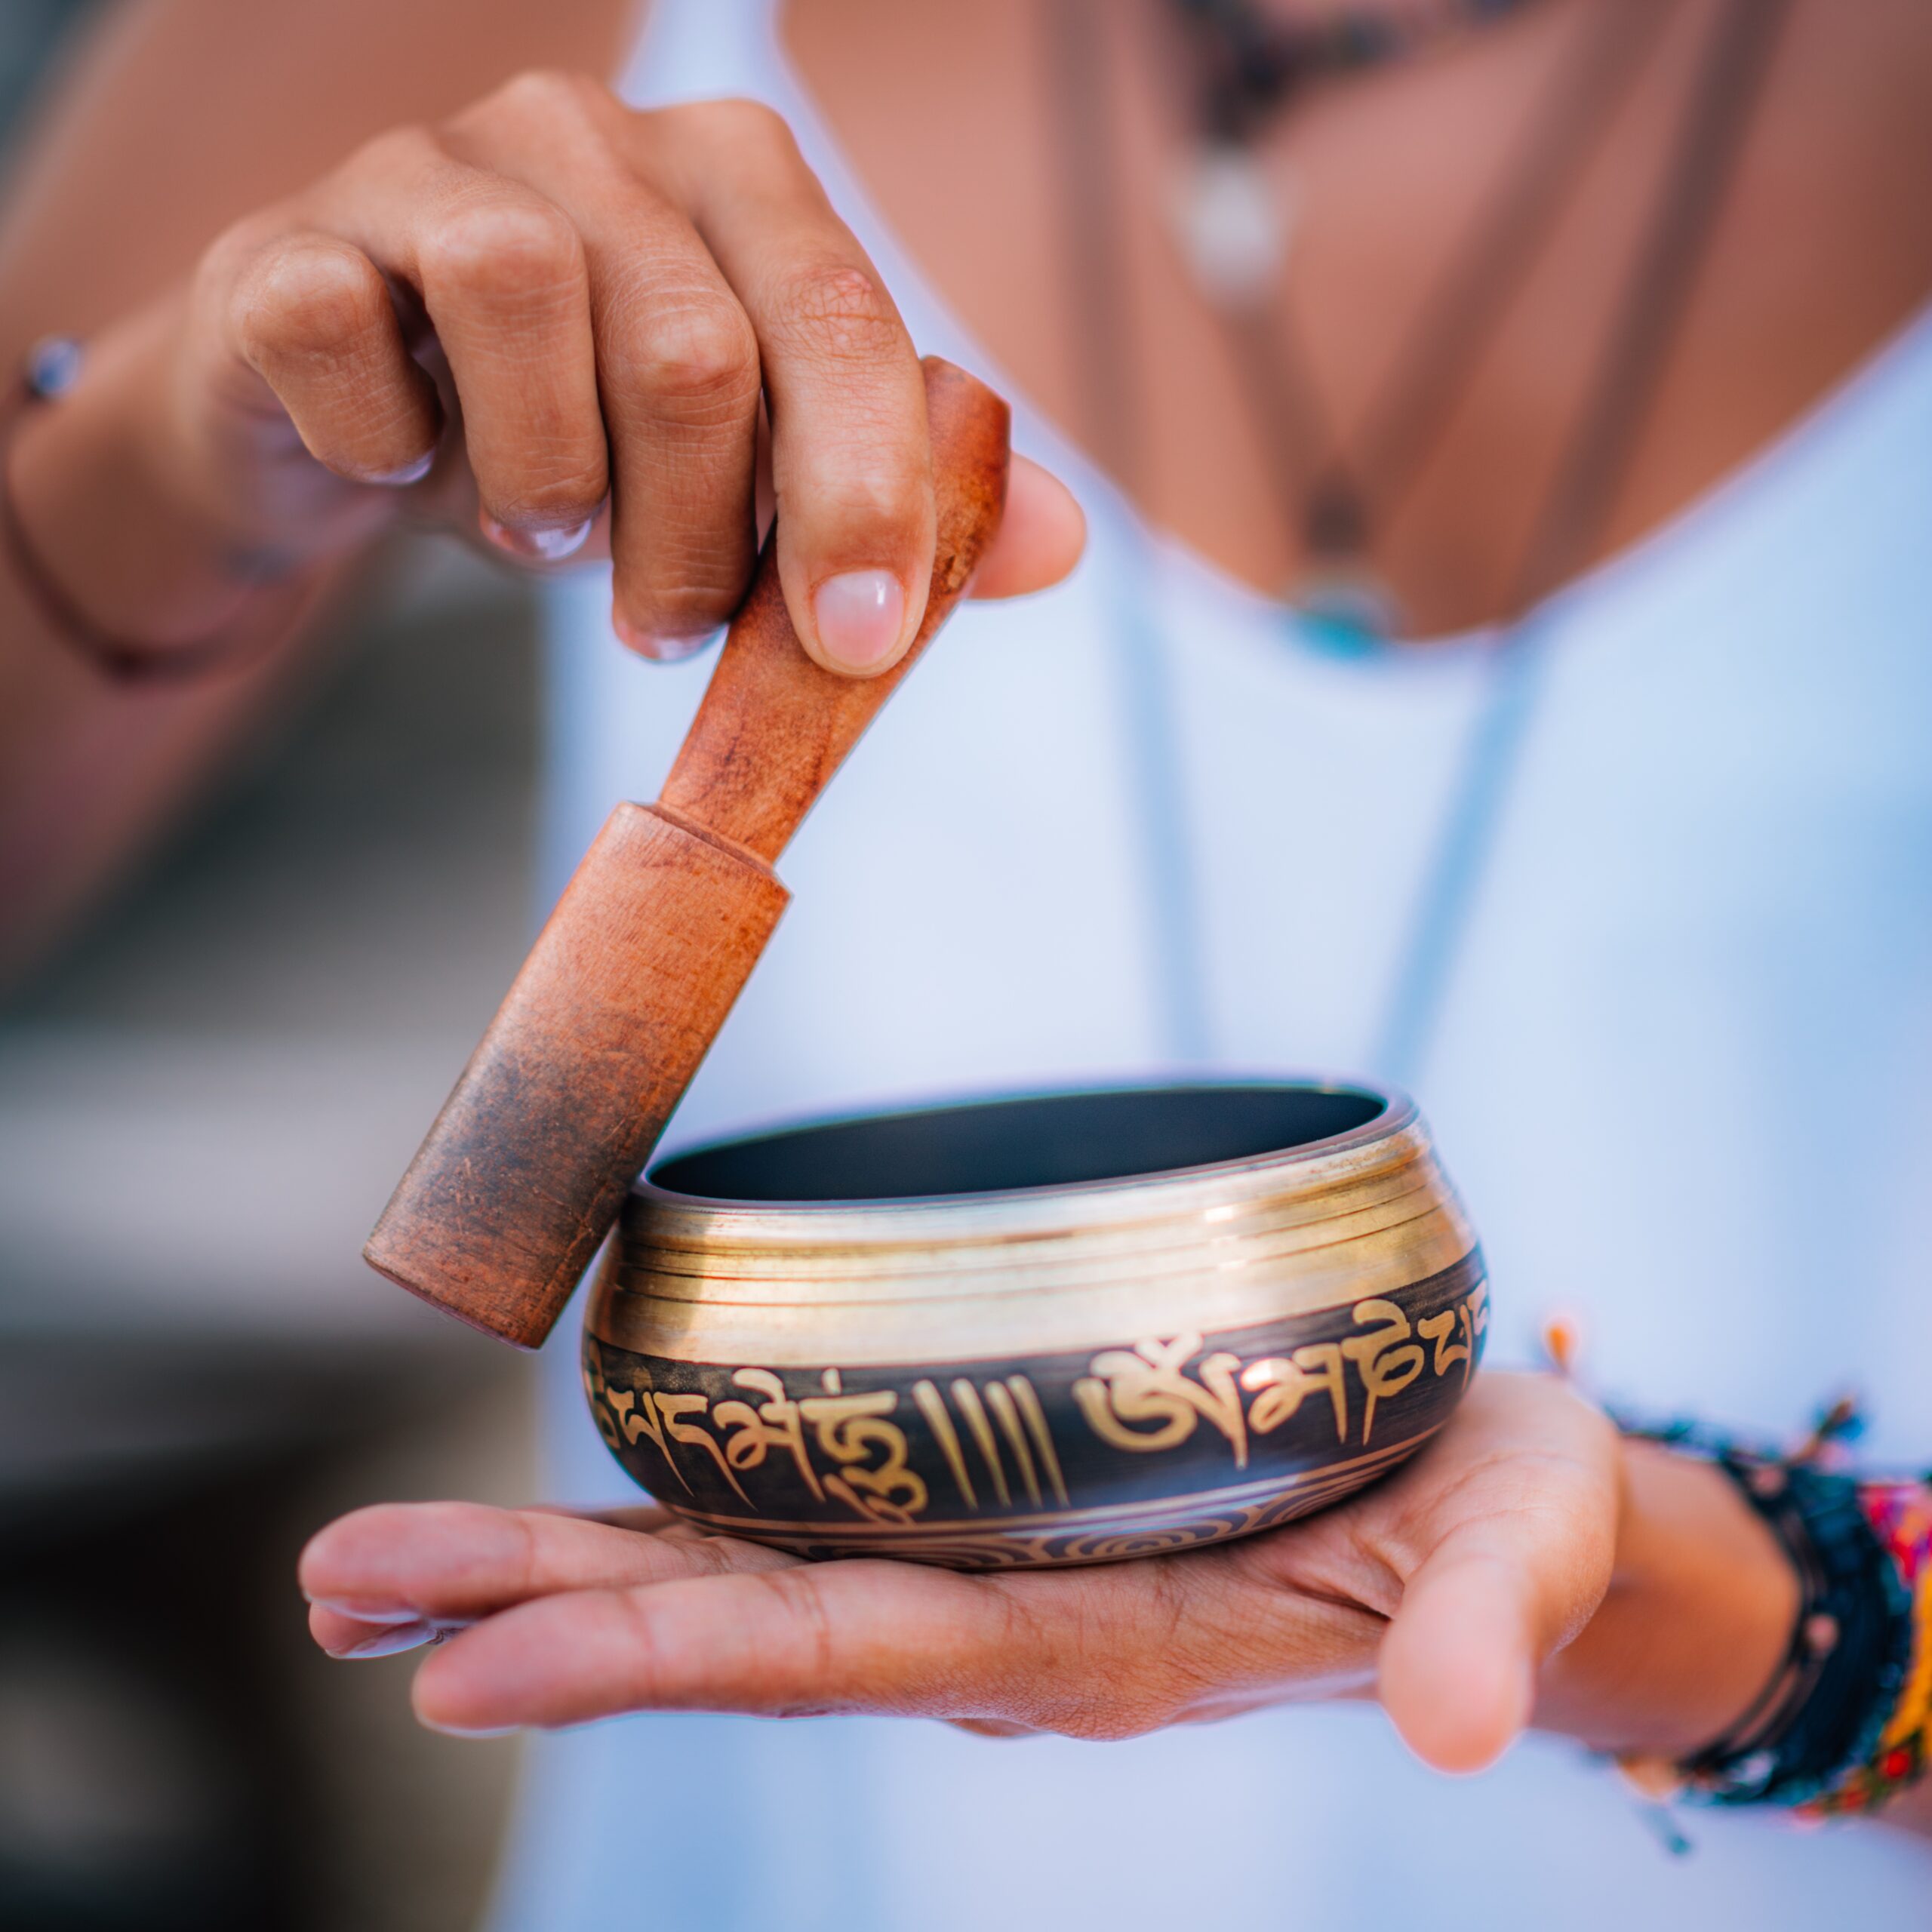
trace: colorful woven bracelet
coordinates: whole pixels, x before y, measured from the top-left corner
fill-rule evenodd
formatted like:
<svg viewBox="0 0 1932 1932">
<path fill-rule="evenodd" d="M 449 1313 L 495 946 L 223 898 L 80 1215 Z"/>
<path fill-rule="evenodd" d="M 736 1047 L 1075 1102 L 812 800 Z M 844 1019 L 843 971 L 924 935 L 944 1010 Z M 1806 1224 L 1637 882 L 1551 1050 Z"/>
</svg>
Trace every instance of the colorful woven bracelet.
<svg viewBox="0 0 1932 1932">
<path fill-rule="evenodd" d="M 1766 1690 L 1721 1740 L 1672 1766 L 1632 1761 L 1624 1767 L 1647 1796 L 1721 1804 L 1781 1804 L 1807 1820 L 1870 1813 L 1925 1770 L 1932 1728 L 1932 1484 L 1926 1481 L 1860 1481 L 1841 1467 L 1841 1442 L 1859 1427 L 1854 1410 L 1841 1402 L 1827 1412 L 1805 1444 L 1789 1456 L 1764 1452 L 1687 1423 L 1647 1428 L 1623 1423 L 1626 1432 L 1706 1458 L 1728 1475 L 1783 1549 L 1800 1584 L 1800 1601 L 1786 1654 Z"/>
<path fill-rule="evenodd" d="M 1872 1481 L 1857 1485 L 1859 1504 L 1878 1541 L 1894 1563 L 1909 1601 L 1910 1657 L 1903 1684 L 1870 1752 L 1844 1772 L 1832 1786 L 1798 1807 L 1801 1817 L 1823 1818 L 1870 1813 L 1918 1779 L 1926 1769 L 1932 1731 L 1932 1483 Z"/>
</svg>

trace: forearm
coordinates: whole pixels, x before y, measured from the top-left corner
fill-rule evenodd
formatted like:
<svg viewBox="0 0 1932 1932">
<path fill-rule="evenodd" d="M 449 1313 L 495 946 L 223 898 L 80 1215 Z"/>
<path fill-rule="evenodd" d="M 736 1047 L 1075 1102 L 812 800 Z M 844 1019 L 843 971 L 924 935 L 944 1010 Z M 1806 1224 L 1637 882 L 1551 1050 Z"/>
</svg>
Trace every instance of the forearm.
<svg viewBox="0 0 1932 1932">
<path fill-rule="evenodd" d="M 0 989 L 29 971 L 172 823 L 182 804 L 300 667 L 300 642 L 269 638 L 260 657 L 223 674 L 191 684 L 122 685 L 106 679 L 51 629 L 11 574 L 0 571 Z"/>
<path fill-rule="evenodd" d="M 273 579 L 247 562 L 160 473 L 137 356 L 146 318 L 105 339 L 98 359 L 70 396 L 28 411 L 5 448 L 5 485 L 18 538 L 32 556 L 32 580 L 12 553 L 0 559 L 0 984 L 26 968 L 168 820 L 181 795 L 286 673 L 295 637 L 311 618 L 331 571 L 294 565 Z M 195 678 L 129 680 L 115 673 L 90 645 L 97 633 L 139 644 L 163 669 L 172 655 L 214 639 L 232 661 Z M 48 585 L 82 620 L 78 627 L 49 604 Z"/>
</svg>

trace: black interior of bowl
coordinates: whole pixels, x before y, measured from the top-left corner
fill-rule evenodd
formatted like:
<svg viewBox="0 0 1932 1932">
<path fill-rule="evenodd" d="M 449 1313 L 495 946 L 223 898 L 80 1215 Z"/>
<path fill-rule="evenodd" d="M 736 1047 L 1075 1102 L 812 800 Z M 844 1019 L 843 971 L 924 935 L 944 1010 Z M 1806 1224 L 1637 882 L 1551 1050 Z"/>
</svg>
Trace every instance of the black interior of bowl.
<svg viewBox="0 0 1932 1932">
<path fill-rule="evenodd" d="M 866 1201 L 1001 1192 L 1121 1179 L 1236 1160 L 1305 1146 L 1364 1125 L 1384 1110 L 1386 1100 L 1368 1091 L 1281 1084 L 1244 1083 L 1192 1085 L 1040 1096 L 823 1123 L 702 1148 L 660 1163 L 648 1176 L 657 1186 L 688 1196 L 750 1202 Z"/>
</svg>

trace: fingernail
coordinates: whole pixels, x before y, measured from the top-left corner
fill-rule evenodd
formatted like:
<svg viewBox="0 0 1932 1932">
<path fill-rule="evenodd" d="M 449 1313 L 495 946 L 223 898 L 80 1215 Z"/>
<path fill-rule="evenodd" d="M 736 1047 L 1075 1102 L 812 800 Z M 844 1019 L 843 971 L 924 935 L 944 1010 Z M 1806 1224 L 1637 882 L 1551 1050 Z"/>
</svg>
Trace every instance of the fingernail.
<svg viewBox="0 0 1932 1932">
<path fill-rule="evenodd" d="M 515 1725 L 492 1727 L 465 1727 L 422 1717 L 419 1712 L 418 1720 L 425 1727 L 445 1735 L 465 1739 L 485 1739 L 510 1735 L 523 1727 Z"/>
<path fill-rule="evenodd" d="M 518 530 L 503 525 L 485 512 L 478 511 L 479 525 L 487 540 L 505 552 L 521 559 L 554 562 L 570 557 L 583 546 L 593 528 L 594 518 L 566 528 Z"/>
<path fill-rule="evenodd" d="M 874 570 L 842 574 L 825 580 L 814 593 L 813 608 L 820 645 L 826 658 L 840 667 L 860 672 L 878 669 L 897 648 L 905 611 L 905 595 L 897 578 L 888 571 Z"/>
<path fill-rule="evenodd" d="M 394 1624 L 418 1620 L 423 1614 L 415 1607 L 358 1600 L 340 1599 L 304 1592 L 305 1601 L 361 1622 L 374 1624 Z"/>
<path fill-rule="evenodd" d="M 433 447 L 419 458 L 393 471 L 374 475 L 369 479 L 371 483 L 383 487 L 405 488 L 421 481 L 433 466 L 437 451 Z"/>
<path fill-rule="evenodd" d="M 673 663 L 690 658 L 708 648 L 722 635 L 724 626 L 715 626 L 691 633 L 668 634 L 650 632 L 632 623 L 614 609 L 611 621 L 614 633 L 626 648 L 658 663 Z"/>
<path fill-rule="evenodd" d="M 329 1654 L 340 1660 L 365 1660 L 387 1656 L 417 1647 L 435 1640 L 439 1635 L 436 1626 L 418 1618 L 408 1622 L 374 1626 L 368 1635 L 348 1644 L 331 1648 Z"/>
</svg>

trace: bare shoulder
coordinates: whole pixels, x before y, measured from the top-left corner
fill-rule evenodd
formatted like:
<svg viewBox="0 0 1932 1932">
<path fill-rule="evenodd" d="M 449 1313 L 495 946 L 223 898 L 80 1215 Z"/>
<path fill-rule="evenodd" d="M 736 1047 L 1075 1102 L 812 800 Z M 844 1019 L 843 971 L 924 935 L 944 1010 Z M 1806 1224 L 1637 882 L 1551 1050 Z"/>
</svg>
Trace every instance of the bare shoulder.
<svg viewBox="0 0 1932 1932">
<path fill-rule="evenodd" d="M 1753 126 L 1651 417 L 1609 547 L 1628 542 L 1770 441 L 1867 358 L 1932 299 L 1932 10 L 1918 0 L 1789 0 Z"/>
</svg>

